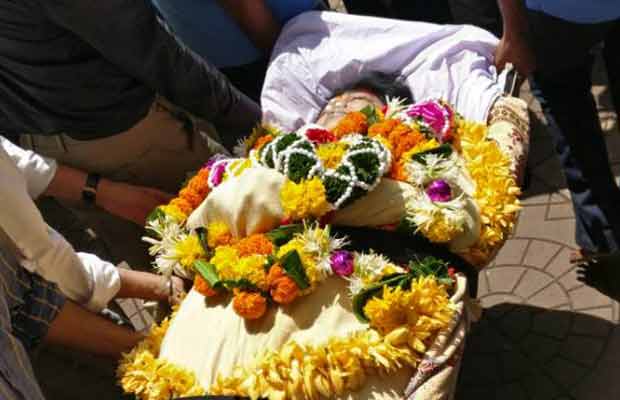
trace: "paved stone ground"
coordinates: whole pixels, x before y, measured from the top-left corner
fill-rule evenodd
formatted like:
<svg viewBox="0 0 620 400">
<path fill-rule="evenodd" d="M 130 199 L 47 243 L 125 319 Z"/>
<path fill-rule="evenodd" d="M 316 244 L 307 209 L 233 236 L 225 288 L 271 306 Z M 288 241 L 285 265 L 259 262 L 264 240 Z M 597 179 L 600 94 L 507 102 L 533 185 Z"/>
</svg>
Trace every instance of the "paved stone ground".
<svg viewBox="0 0 620 400">
<path fill-rule="evenodd" d="M 538 105 L 526 90 L 521 95 L 529 101 L 534 114 L 530 161 L 532 173 L 531 185 L 522 198 L 524 207 L 514 234 L 491 265 L 479 277 L 479 298 L 485 310 L 482 319 L 471 332 L 464 359 L 457 395 L 457 399 L 590 400 L 620 399 L 620 329 L 617 325 L 620 317 L 618 303 L 577 281 L 575 269 L 568 262 L 569 253 L 576 248 L 574 240 L 574 217 L 569 195 Z M 610 161 L 616 173 L 620 166 L 620 138 L 616 116 L 611 110 L 609 95 L 604 83 L 605 72 L 597 65 L 593 91 L 597 97 L 601 119 L 610 151 Z"/>
<path fill-rule="evenodd" d="M 507 243 L 491 266 L 479 275 L 479 298 L 485 310 L 483 317 L 473 328 L 467 346 L 457 392 L 457 400 L 527 400 L 608 400 L 620 398 L 620 328 L 616 325 L 620 319 L 620 309 L 617 303 L 578 282 L 573 268 L 568 264 L 568 255 L 575 249 L 573 212 L 562 174 L 549 139 L 539 107 L 525 89 L 523 96 L 529 101 L 534 114 L 530 164 L 533 174 L 530 187 L 523 197 L 524 206 L 514 235 Z M 49 400 L 99 399 L 108 400 L 124 398 L 114 385 L 113 363 L 56 349 L 44 349 L 34 356 L 36 369 Z M 610 150 L 610 160 L 616 172 L 620 171 L 620 136 L 617 119 L 611 110 L 608 94 L 604 85 L 604 72 L 599 66 L 595 74 L 597 84 L 593 89 L 599 102 L 601 118 Z M 333 0 L 333 4 L 341 6 L 341 1 Z"/>
</svg>

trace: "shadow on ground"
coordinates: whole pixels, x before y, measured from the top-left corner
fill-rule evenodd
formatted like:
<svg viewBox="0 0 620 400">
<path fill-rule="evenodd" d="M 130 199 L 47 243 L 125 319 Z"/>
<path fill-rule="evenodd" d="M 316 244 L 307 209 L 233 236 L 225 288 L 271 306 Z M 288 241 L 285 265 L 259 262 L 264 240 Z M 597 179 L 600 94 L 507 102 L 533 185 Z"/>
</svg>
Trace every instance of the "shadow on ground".
<svg viewBox="0 0 620 400">
<path fill-rule="evenodd" d="M 603 400 L 620 399 L 620 380 L 616 374 L 620 349 L 620 327 L 610 322 L 593 316 L 567 311 L 559 311 L 525 305 L 502 303 L 485 310 L 483 317 L 473 328 L 468 338 L 456 399 L 461 400 L 491 400 L 495 399 L 510 400 L 514 399 L 533 400 L 575 399 L 584 400 L 592 399 Z M 598 365 L 596 375 L 591 372 Z"/>
</svg>

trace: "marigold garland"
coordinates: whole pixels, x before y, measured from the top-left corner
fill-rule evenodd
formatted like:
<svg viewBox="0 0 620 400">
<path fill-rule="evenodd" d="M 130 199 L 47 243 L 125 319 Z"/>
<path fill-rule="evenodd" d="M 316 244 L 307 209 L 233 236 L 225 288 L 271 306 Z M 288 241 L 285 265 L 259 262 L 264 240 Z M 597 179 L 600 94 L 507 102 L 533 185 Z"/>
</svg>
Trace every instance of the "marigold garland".
<svg viewBox="0 0 620 400">
<path fill-rule="evenodd" d="M 167 400 L 175 398 L 206 395 L 206 391 L 200 385 L 194 373 L 184 368 L 178 366 L 164 359 L 158 358 L 163 339 L 175 314 L 170 317 L 165 319 L 160 325 L 153 325 L 148 336 L 128 353 L 123 355 L 117 370 L 117 375 L 119 383 L 125 392 L 133 394 L 140 400 Z"/>
<path fill-rule="evenodd" d="M 333 134 L 338 138 L 341 138 L 346 135 L 355 133 L 362 134 L 366 134 L 368 127 L 368 121 L 367 116 L 363 113 L 358 111 L 349 113 L 344 116 L 333 130 Z"/>
<path fill-rule="evenodd" d="M 385 309 L 388 314 L 393 307 L 405 313 L 406 318 L 397 320 L 402 324 L 393 324 L 382 333 L 370 328 L 342 337 L 331 338 L 323 345 L 305 345 L 290 340 L 279 351 L 268 351 L 247 367 L 237 366 L 229 377 L 219 376 L 209 390 L 210 394 L 248 396 L 254 400 L 262 397 L 272 399 L 299 399 L 340 396 L 347 392 L 360 389 L 369 375 L 393 373 L 404 366 L 415 368 L 430 344 L 441 330 L 447 327 L 453 315 L 453 306 L 449 301 L 445 287 L 440 284 L 431 276 L 413 282 L 410 291 L 385 289 L 391 296 L 381 303 L 376 303 L 376 307 Z M 371 324 L 382 325 L 384 321 L 371 320 Z"/>
<path fill-rule="evenodd" d="M 190 179 L 183 189 L 180 190 L 178 196 L 170 201 L 168 205 L 160 206 L 159 209 L 164 213 L 180 223 L 185 221 L 192 211 L 198 207 L 210 192 L 208 181 L 210 170 L 205 167 L 198 171 L 198 173 Z"/>
<path fill-rule="evenodd" d="M 468 171 L 476 186 L 474 198 L 480 209 L 482 225 L 480 238 L 478 242 L 461 255 L 474 265 L 483 266 L 490 258 L 499 245 L 505 241 L 514 227 L 520 205 L 518 198 L 520 191 L 510 170 L 510 161 L 496 143 L 486 138 L 487 127 L 481 124 L 460 119 L 457 123 L 457 139 Z"/>
</svg>

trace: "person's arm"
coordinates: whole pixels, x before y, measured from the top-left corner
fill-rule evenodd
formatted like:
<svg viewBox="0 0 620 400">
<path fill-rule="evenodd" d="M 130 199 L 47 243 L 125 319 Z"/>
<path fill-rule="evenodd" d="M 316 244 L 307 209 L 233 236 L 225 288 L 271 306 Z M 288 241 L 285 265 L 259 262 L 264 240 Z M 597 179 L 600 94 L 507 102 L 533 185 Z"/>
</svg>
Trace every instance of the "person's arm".
<svg viewBox="0 0 620 400">
<path fill-rule="evenodd" d="M 99 183 L 96 198 L 96 205 L 110 213 L 134 222 L 139 225 L 144 225 L 146 219 L 150 212 L 158 206 L 168 202 L 173 196 L 156 189 L 116 182 L 103 178 Z M 59 165 L 54 176 L 44 194 L 77 203 L 82 200 L 82 190 L 86 182 L 87 176 L 85 172 L 67 166 Z"/>
<path fill-rule="evenodd" d="M 529 27 L 524 0 L 498 0 L 498 2 L 502 15 L 504 33 L 496 50 L 495 55 L 495 64 L 500 70 L 503 69 L 506 63 L 512 63 L 515 67 L 522 75 L 527 76 L 532 73 L 536 66 L 535 56 L 530 46 L 529 39 Z"/>
<path fill-rule="evenodd" d="M 175 104 L 216 125 L 225 141 L 227 135 L 243 133 L 248 134 L 260 117 L 260 107 L 238 90 L 212 65 L 182 45 L 158 18 L 150 0 L 108 0 L 104 1 L 86 0 L 53 0 L 40 2 L 50 19 L 60 26 L 72 32 L 93 47 L 107 59 Z M 235 143 L 233 139 L 226 143 Z"/>
<path fill-rule="evenodd" d="M 237 23 L 256 47 L 264 51 L 267 55 L 271 52 L 281 30 L 281 26 L 274 16 L 264 0 L 216 0 Z"/>
</svg>

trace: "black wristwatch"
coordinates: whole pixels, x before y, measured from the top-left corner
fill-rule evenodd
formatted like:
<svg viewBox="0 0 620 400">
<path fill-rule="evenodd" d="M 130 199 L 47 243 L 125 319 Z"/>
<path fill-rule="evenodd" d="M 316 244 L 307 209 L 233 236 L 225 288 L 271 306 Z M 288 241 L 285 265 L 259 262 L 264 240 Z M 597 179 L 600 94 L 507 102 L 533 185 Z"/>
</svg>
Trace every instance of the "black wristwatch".
<svg viewBox="0 0 620 400">
<path fill-rule="evenodd" d="M 90 205 L 95 205 L 96 201 L 97 189 L 98 184 L 101 178 L 99 174 L 94 173 L 90 173 L 87 177 L 85 185 L 82 190 L 82 198 L 84 202 Z"/>
</svg>

